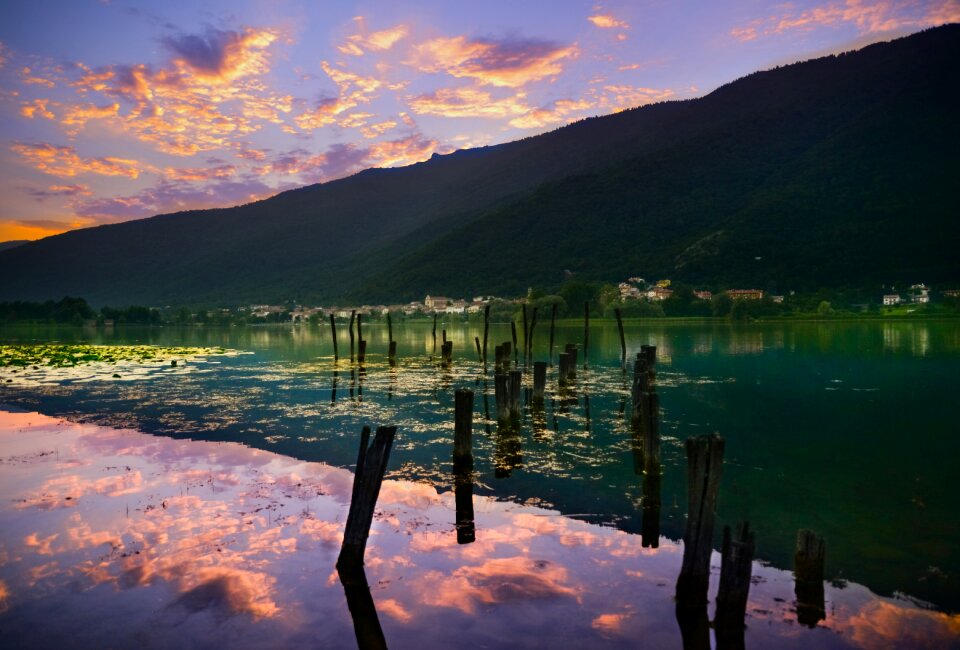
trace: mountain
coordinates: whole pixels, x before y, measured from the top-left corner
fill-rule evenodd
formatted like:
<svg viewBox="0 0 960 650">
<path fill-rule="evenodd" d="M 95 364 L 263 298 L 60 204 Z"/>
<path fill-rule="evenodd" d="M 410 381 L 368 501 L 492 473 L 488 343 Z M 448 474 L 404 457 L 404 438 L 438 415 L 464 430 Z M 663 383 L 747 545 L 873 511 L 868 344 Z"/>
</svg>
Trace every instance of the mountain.
<svg viewBox="0 0 960 650">
<path fill-rule="evenodd" d="M 23 244 L 28 243 L 29 240 L 10 240 L 8 241 L 0 242 L 0 251 L 6 250 L 12 248 L 14 248 Z"/>
<path fill-rule="evenodd" d="M 0 252 L 0 299 L 43 299 L 80 294 L 94 304 L 233 304 L 294 299 L 303 302 L 345 300 L 397 301 L 430 294 L 517 293 L 534 284 L 557 285 L 566 269 L 588 279 L 612 281 L 637 274 L 721 286 L 796 289 L 960 280 L 955 250 L 960 250 L 960 189 L 960 123 L 956 118 L 960 93 L 952 79 L 960 59 L 960 25 L 947 25 L 888 43 L 749 75 L 696 100 L 661 103 L 573 124 L 549 133 L 506 144 L 458 152 L 404 168 L 367 170 L 348 178 L 286 192 L 266 200 L 234 208 L 184 212 L 66 233 Z"/>
</svg>

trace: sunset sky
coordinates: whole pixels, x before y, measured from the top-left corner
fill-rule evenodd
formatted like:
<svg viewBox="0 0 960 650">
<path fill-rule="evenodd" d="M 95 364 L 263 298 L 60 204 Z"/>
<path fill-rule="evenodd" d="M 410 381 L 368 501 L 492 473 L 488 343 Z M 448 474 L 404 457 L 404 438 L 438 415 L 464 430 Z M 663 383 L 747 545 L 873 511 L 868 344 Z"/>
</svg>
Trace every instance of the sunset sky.
<svg viewBox="0 0 960 650">
<path fill-rule="evenodd" d="M 752 71 L 856 47 L 960 19 L 960 0 L 767 2 L 759 0 L 713 3 L 655 0 L 631 2 L 352 2 L 275 0 L 139 3 L 120 0 L 0 1 L 0 240 L 35 239 L 71 229 L 186 209 L 233 205 L 267 197 L 287 188 L 338 178 L 368 167 L 405 165 L 457 149 L 499 143 L 551 130 L 574 120 L 653 102 L 697 97 Z"/>
</svg>

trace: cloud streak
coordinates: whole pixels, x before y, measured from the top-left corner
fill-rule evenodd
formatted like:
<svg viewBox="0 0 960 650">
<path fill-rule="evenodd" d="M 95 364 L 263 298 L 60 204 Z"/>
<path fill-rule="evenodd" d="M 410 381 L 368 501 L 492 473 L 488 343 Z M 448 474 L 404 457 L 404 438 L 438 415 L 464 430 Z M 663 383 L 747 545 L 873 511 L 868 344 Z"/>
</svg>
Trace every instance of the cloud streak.
<svg viewBox="0 0 960 650">
<path fill-rule="evenodd" d="M 544 40 L 515 38 L 495 39 L 469 39 L 464 36 L 432 39 L 415 47 L 407 63 L 422 73 L 444 73 L 455 77 L 472 79 L 484 85 L 518 88 L 530 83 L 562 74 L 564 63 L 579 56 L 579 48 L 575 45 L 566 45 Z"/>
</svg>

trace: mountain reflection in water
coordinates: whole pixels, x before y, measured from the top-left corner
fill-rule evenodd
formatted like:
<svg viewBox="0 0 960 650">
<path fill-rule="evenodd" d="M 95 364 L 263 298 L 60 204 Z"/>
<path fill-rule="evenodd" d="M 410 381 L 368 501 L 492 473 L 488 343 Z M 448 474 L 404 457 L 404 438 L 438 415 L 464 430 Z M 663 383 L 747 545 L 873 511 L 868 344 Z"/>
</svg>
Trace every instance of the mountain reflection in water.
<svg viewBox="0 0 960 650">
<path fill-rule="evenodd" d="M 232 443 L 182 440 L 64 421 L 33 413 L 1 412 L 0 417 L 0 487 L 0 642 L 5 647 L 290 647 L 301 644 L 351 648 L 357 644 L 351 612 L 360 613 L 358 634 L 367 628 L 371 614 L 391 647 L 592 647 L 633 645 L 641 640 L 648 647 L 681 647 L 674 611 L 673 586 L 680 566 L 681 546 L 665 537 L 645 548 L 641 536 L 564 517 L 554 511 L 472 495 L 475 542 L 457 543 L 458 500 L 452 475 L 444 492 L 431 485 L 403 480 L 384 481 L 366 555 L 366 575 L 375 611 L 350 603 L 334 568 L 352 485 L 351 471 L 319 463 L 301 461 Z M 957 644 L 960 618 L 919 608 L 910 601 L 882 598 L 855 583 L 826 587 L 826 619 L 813 630 L 797 625 L 792 574 L 756 563 L 747 612 L 747 647 L 944 647 Z"/>
</svg>

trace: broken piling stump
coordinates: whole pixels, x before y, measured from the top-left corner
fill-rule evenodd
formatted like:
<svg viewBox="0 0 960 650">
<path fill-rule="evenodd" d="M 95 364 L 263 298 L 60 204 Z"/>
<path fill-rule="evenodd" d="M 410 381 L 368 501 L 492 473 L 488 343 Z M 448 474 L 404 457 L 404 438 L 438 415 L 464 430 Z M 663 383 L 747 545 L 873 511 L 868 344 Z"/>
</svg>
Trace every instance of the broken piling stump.
<svg viewBox="0 0 960 650">
<path fill-rule="evenodd" d="M 479 360 L 482 364 L 484 360 L 482 352 L 480 340 L 478 336 L 475 336 L 475 342 Z"/>
<path fill-rule="evenodd" d="M 366 347 L 367 341 L 360 339 L 358 346 L 358 353 L 357 355 L 358 363 L 363 364 L 365 361 L 365 357 Z M 358 322 L 359 325 L 359 319 Z"/>
<path fill-rule="evenodd" d="M 474 394 L 471 390 L 456 390 L 455 395 L 455 421 L 453 459 L 455 471 L 471 471 L 473 463 L 472 452 L 472 430 Z"/>
<path fill-rule="evenodd" d="M 721 551 L 722 558 L 720 578 L 716 601 L 715 628 L 718 649 L 727 648 L 735 649 L 744 647 L 744 632 L 746 607 L 751 581 L 752 562 L 755 552 L 755 539 L 748 522 L 738 522 L 733 538 L 729 526 L 724 527 Z"/>
<path fill-rule="evenodd" d="M 626 366 L 626 351 L 625 338 L 622 320 L 621 313 L 619 308 L 615 308 L 614 312 L 616 317 L 618 328 L 621 347 L 621 364 L 624 369 Z"/>
<path fill-rule="evenodd" d="M 684 550 L 682 566 L 676 587 L 676 596 L 680 606 L 699 607 L 706 603 L 717 499 L 722 471 L 724 439 L 715 434 L 686 439 L 686 450 L 688 469 L 688 516 L 684 538 Z"/>
<path fill-rule="evenodd" d="M 342 544 L 336 567 L 340 571 L 349 571 L 362 568 L 365 548 L 378 496 L 396 432 L 396 427 L 378 427 L 373 442 L 368 445 L 370 434 L 370 428 L 365 426 L 362 431 L 359 452 L 354 479 L 351 501 Z"/>
<path fill-rule="evenodd" d="M 825 550 L 824 539 L 811 530 L 798 530 L 794 567 L 798 622 L 812 628 L 825 618 L 824 580 Z"/>
<path fill-rule="evenodd" d="M 533 401 L 543 402 L 546 383 L 546 379 L 547 363 L 542 361 L 534 362 L 533 385 L 533 392 L 532 397 Z"/>
</svg>

